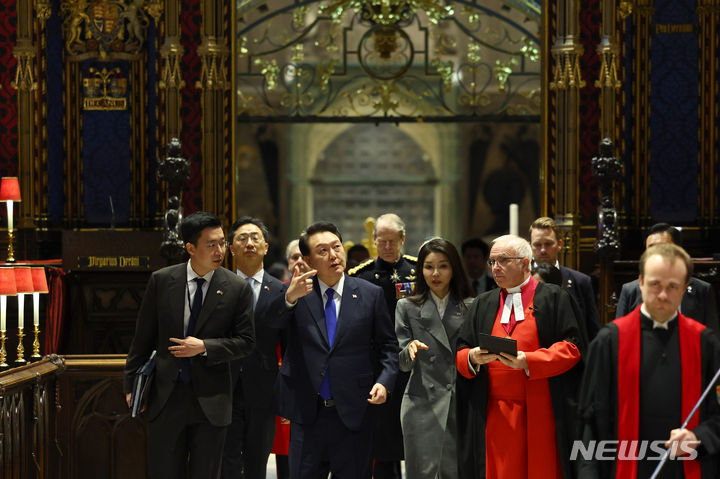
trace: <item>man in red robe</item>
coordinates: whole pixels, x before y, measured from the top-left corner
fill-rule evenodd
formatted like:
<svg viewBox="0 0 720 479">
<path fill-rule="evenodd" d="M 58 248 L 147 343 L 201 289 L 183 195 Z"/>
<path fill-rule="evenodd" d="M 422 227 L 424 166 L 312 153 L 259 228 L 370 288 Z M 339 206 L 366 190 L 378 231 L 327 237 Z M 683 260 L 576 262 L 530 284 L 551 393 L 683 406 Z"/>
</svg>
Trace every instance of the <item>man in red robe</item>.
<svg viewBox="0 0 720 479">
<path fill-rule="evenodd" d="M 575 429 L 574 410 L 579 371 L 580 352 L 585 343 L 584 334 L 578 326 L 571 300 L 566 291 L 554 285 L 539 283 L 529 274 L 532 251 L 529 242 L 516 236 L 507 235 L 496 239 L 493 243 L 488 261 L 494 278 L 500 288 L 482 294 L 474 301 L 459 337 L 456 364 L 462 377 L 457 384 L 459 469 L 461 478 L 544 479 L 573 477 L 568 459 Z M 494 354 L 478 347 L 481 333 L 515 339 L 517 343 L 517 357 L 506 353 Z"/>
<path fill-rule="evenodd" d="M 720 445 L 720 413 L 715 390 L 711 391 L 689 422 L 687 428 L 679 429 L 720 366 L 720 341 L 714 331 L 678 312 L 692 272 L 692 260 L 682 248 L 674 244 L 660 244 L 648 248 L 641 257 L 639 281 L 643 302 L 627 315 L 617 319 L 601 330 L 589 349 L 581 390 L 581 412 L 584 422 L 582 449 L 591 451 L 601 440 L 614 442 L 616 446 L 611 452 L 609 460 L 599 460 L 598 454 L 577 455 L 582 478 L 644 479 L 651 477 L 665 448 L 674 450 L 658 478 L 718 478 Z"/>
</svg>

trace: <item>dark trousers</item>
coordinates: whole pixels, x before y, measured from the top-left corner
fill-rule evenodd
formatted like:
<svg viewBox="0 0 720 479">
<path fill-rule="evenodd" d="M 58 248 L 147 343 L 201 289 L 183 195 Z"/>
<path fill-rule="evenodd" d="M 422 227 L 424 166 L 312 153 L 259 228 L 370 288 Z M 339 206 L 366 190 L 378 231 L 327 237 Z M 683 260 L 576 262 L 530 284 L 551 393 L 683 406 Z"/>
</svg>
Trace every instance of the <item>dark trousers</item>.
<svg viewBox="0 0 720 479">
<path fill-rule="evenodd" d="M 222 460 L 222 479 L 266 479 L 267 462 L 272 448 L 275 432 L 275 416 L 271 408 L 271 402 L 269 398 L 266 407 L 261 408 L 251 407 L 243 401 L 241 386 L 235 388 L 233 403 L 232 422 L 228 429 Z"/>
<path fill-rule="evenodd" d="M 219 476 L 226 426 L 215 426 L 209 423 L 199 404 L 191 386 L 177 383 L 166 404 L 158 416 L 147 424 L 148 433 L 148 470 L 150 479 L 179 478 L 202 479 L 217 479 Z"/>
<path fill-rule="evenodd" d="M 402 476 L 401 471 L 401 466 L 400 461 L 381 461 L 375 460 L 373 468 L 373 479 L 401 479 Z"/>
<path fill-rule="evenodd" d="M 370 419 L 366 416 L 365 422 L 360 431 L 351 431 L 344 424 L 340 418 L 335 407 L 319 406 L 318 416 L 313 424 L 291 423 L 289 462 L 291 479 L 325 479 L 331 471 L 333 476 L 343 479 L 369 479 L 372 460 L 372 428 Z"/>
</svg>

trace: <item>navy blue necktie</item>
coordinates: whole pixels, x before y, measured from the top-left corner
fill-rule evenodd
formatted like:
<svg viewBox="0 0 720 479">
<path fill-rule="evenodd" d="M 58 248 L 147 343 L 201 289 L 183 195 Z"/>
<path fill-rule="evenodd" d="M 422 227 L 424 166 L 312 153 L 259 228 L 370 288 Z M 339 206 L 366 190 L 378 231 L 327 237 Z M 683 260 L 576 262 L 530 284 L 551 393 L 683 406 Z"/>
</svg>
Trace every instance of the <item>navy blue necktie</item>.
<svg viewBox="0 0 720 479">
<path fill-rule="evenodd" d="M 196 290 L 194 295 L 192 304 L 190 306 L 190 316 L 186 332 L 186 337 L 190 335 L 194 332 L 195 325 L 198 318 L 199 317 L 203 302 L 203 294 L 202 287 L 206 279 L 198 277 L 193 280 L 196 282 Z M 190 368 L 190 358 L 182 358 L 181 367 L 181 371 L 180 375 L 182 380 L 185 384 L 189 384 L 191 381 Z"/>
<path fill-rule="evenodd" d="M 337 315 L 335 305 L 333 300 L 334 290 L 329 287 L 326 292 L 328 298 L 324 309 L 329 346 L 333 346 L 337 323 Z M 325 373 L 323 380 L 320 386 L 319 394 L 323 399 L 328 400 L 332 398 L 330 383 L 330 372 L 328 367 Z"/>
</svg>

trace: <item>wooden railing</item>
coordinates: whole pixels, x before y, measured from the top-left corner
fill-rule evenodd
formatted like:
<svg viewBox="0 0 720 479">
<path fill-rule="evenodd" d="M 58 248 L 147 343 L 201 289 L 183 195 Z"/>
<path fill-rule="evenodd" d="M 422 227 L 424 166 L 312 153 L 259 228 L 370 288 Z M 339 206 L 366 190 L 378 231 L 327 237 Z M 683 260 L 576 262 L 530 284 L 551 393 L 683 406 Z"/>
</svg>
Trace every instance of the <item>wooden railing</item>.
<svg viewBox="0 0 720 479">
<path fill-rule="evenodd" d="M 0 374 L 0 477 L 18 479 L 146 478 L 145 428 L 141 421 L 130 417 L 122 389 L 122 374 L 125 361 L 125 355 L 49 356 L 38 362 Z"/>
</svg>

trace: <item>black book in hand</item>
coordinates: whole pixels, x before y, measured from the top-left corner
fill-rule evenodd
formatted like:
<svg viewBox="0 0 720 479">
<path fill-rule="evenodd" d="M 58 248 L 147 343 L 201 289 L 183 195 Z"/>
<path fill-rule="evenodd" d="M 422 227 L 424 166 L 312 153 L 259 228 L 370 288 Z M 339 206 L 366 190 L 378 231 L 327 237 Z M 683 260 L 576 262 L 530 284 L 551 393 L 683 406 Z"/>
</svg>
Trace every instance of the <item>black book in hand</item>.
<svg viewBox="0 0 720 479">
<path fill-rule="evenodd" d="M 479 342 L 478 346 L 483 349 L 488 350 L 490 353 L 497 354 L 504 352 L 512 356 L 517 356 L 517 341 L 513 339 L 490 335 L 482 333 L 479 333 Z"/>
<path fill-rule="evenodd" d="M 130 407 L 132 417 L 136 417 L 143 411 L 146 406 L 153 377 L 154 376 L 156 351 L 153 350 L 147 362 L 137 370 L 132 389 Z"/>
</svg>

